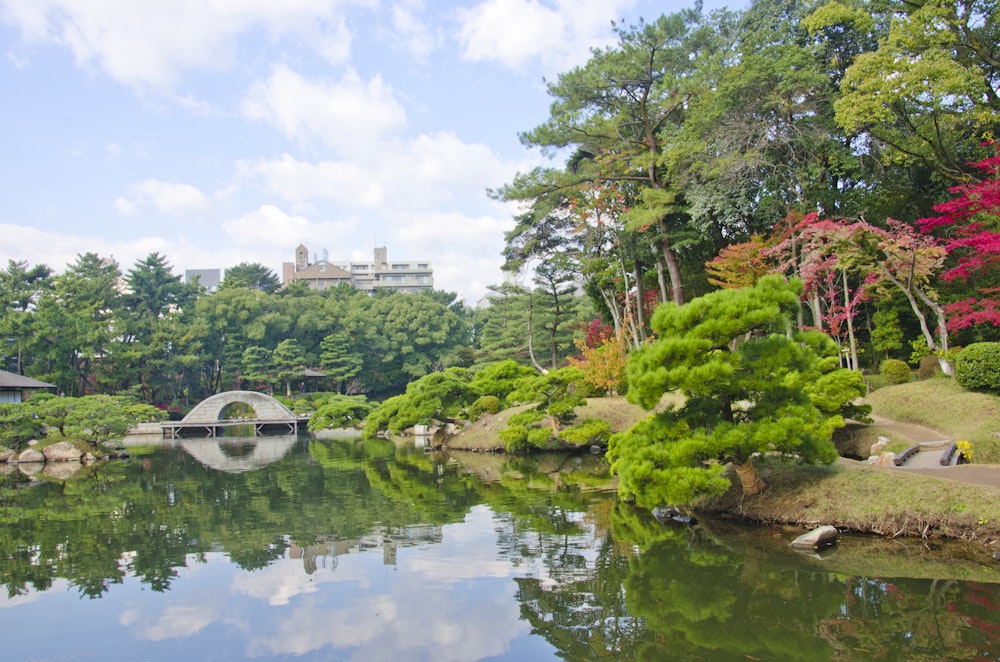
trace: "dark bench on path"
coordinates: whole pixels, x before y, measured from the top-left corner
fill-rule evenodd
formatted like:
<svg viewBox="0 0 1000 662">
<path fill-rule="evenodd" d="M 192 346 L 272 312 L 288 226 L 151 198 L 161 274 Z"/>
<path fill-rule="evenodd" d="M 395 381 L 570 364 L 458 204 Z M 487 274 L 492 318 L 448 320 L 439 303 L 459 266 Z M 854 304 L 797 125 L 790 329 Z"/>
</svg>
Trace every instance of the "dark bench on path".
<svg viewBox="0 0 1000 662">
<path fill-rule="evenodd" d="M 944 451 L 940 460 L 940 465 L 946 466 L 952 464 L 952 460 L 955 453 L 957 449 L 957 444 L 953 441 Z"/>
<path fill-rule="evenodd" d="M 900 466 L 909 459 L 915 454 L 920 451 L 920 445 L 915 445 L 908 448 L 894 458 L 894 463 L 896 466 Z"/>
</svg>

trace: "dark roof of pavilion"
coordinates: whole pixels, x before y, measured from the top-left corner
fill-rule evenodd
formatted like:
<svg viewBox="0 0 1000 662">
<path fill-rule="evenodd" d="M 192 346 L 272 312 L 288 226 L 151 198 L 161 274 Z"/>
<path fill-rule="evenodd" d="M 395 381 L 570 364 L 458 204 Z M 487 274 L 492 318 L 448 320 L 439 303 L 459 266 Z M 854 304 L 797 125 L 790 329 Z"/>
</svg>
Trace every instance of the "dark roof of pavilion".
<svg viewBox="0 0 1000 662">
<path fill-rule="evenodd" d="M 16 374 L 0 370 L 0 389 L 37 388 L 55 388 L 55 385 L 43 382 Z"/>
</svg>

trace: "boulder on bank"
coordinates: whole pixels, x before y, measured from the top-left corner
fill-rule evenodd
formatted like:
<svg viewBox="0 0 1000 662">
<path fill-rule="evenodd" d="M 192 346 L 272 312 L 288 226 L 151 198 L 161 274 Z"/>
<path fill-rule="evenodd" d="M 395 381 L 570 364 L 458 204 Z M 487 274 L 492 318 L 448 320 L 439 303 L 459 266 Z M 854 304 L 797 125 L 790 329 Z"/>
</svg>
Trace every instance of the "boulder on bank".
<svg viewBox="0 0 1000 662">
<path fill-rule="evenodd" d="M 815 550 L 827 547 L 835 543 L 839 535 L 839 531 L 834 527 L 829 525 L 825 525 L 813 530 L 796 538 L 791 544 L 794 549 L 805 550 Z"/>
<path fill-rule="evenodd" d="M 42 451 L 45 461 L 50 462 L 75 462 L 81 460 L 83 452 L 71 443 L 63 441 L 46 447 Z"/>
<path fill-rule="evenodd" d="M 27 463 L 44 463 L 46 459 L 43 453 L 33 448 L 28 448 L 20 453 L 17 457 L 17 462 L 22 464 Z"/>
</svg>

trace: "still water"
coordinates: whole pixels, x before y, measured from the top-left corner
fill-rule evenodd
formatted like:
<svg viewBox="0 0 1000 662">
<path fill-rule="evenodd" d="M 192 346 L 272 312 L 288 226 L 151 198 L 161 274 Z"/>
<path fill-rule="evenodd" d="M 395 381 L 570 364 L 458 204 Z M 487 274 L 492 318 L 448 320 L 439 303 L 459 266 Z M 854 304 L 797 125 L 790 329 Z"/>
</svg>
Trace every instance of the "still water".
<svg viewBox="0 0 1000 662">
<path fill-rule="evenodd" d="M 920 545 L 847 538 L 824 559 L 788 551 L 791 532 L 704 522 L 693 528 L 663 526 L 620 504 L 607 489 L 607 466 L 592 456 L 519 459 L 481 455 L 450 457 L 398 442 L 284 437 L 236 440 L 206 440 L 132 448 L 131 460 L 87 467 L 66 481 L 9 469 L 0 479 L 0 658 L 7 660 L 443 660 L 992 660 L 1000 658 L 1000 572 L 959 546 L 930 552 Z"/>
</svg>

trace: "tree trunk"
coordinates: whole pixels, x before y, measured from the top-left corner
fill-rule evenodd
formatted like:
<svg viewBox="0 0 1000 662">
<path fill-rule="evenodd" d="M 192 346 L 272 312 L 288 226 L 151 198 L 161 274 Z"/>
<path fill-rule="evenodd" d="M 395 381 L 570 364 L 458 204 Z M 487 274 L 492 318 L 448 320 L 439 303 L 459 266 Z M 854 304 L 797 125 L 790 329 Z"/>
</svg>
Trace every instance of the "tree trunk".
<svg viewBox="0 0 1000 662">
<path fill-rule="evenodd" d="M 736 466 L 737 475 L 740 481 L 744 495 L 755 495 L 760 493 L 767 487 L 763 480 L 762 480 L 756 467 L 750 458 L 745 463 Z"/>
<path fill-rule="evenodd" d="M 636 316 L 637 326 L 643 330 L 643 335 L 645 335 L 645 331 L 647 327 L 647 322 L 645 312 L 645 290 L 642 281 L 638 263 L 636 263 L 635 279 L 636 299 Z"/>
<path fill-rule="evenodd" d="M 605 303 L 612 317 L 614 329 L 616 335 L 620 334 L 622 330 L 621 316 L 617 304 L 614 300 L 613 293 L 610 297 L 604 288 L 600 288 L 600 292 Z"/>
<path fill-rule="evenodd" d="M 936 354 L 944 375 L 953 376 L 954 368 L 945 356 L 948 350 L 948 333 L 946 323 L 946 315 L 941 307 L 919 288 L 913 286 L 912 281 L 908 281 L 905 285 L 883 266 L 879 264 L 879 269 L 904 295 L 910 304 L 911 308 L 918 320 L 921 330 L 929 349 Z M 929 327 L 926 318 L 917 301 L 917 296 L 930 308 L 937 318 L 937 339 Z"/>
<path fill-rule="evenodd" d="M 939 353 L 937 353 L 938 362 L 944 374 L 950 376 L 954 376 L 954 369 L 947 357 L 949 349 L 947 322 L 947 317 L 942 307 L 925 293 L 917 287 L 916 292 L 921 299 L 935 314 L 937 321 L 938 347 Z"/>
<path fill-rule="evenodd" d="M 527 327 L 528 337 L 528 350 L 530 359 L 534 367 L 543 375 L 548 374 L 548 370 L 540 365 L 535 356 L 533 346 L 533 295 L 529 292 L 529 311 Z"/>
<path fill-rule="evenodd" d="M 845 312 L 849 341 L 851 369 L 859 371 L 857 347 L 853 326 L 853 318 L 850 301 L 848 286 L 847 271 L 843 269 L 842 274 L 842 280 L 844 292 L 844 300 Z"/>
<path fill-rule="evenodd" d="M 684 305 L 684 298 L 682 280 L 680 269 L 671 246 L 665 219 L 661 218 L 658 223 L 658 227 L 660 234 L 660 246 L 664 262 L 666 266 L 670 279 L 673 301 L 678 305 Z"/>
<path fill-rule="evenodd" d="M 667 303 L 670 299 L 669 290 L 666 282 L 664 270 L 663 261 L 658 258 L 655 263 L 657 273 L 658 283 L 660 290 L 660 298 L 662 303 Z"/>
</svg>

